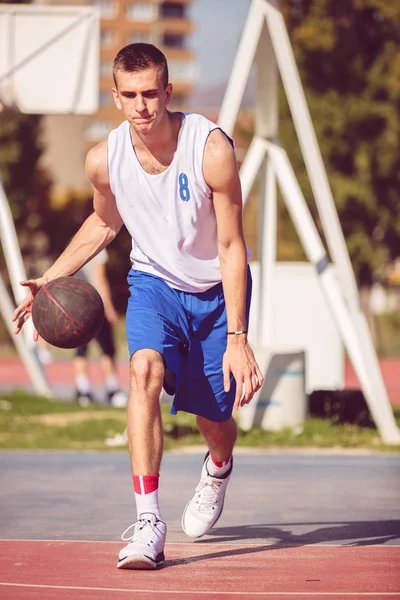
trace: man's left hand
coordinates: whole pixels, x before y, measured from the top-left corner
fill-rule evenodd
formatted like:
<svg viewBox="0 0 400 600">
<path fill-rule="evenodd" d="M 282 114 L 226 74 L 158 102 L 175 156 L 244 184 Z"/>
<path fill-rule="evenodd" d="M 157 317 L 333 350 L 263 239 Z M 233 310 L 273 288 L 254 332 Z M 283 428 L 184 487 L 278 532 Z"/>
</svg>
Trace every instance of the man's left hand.
<svg viewBox="0 0 400 600">
<path fill-rule="evenodd" d="M 227 393 L 230 388 L 230 374 L 232 373 L 236 382 L 236 392 L 234 404 L 234 409 L 239 409 L 239 407 L 249 403 L 252 399 L 254 395 L 262 386 L 264 378 L 255 359 L 253 351 L 248 343 L 247 339 L 234 339 L 229 341 L 223 359 L 224 388 Z"/>
</svg>

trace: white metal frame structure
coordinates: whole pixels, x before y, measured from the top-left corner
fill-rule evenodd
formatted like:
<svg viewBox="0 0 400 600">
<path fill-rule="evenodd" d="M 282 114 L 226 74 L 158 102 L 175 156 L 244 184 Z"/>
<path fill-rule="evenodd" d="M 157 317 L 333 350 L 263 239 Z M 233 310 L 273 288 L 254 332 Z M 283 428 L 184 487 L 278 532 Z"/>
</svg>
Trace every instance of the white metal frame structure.
<svg viewBox="0 0 400 600">
<path fill-rule="evenodd" d="M 26 113 L 47 114 L 90 114 L 98 108 L 99 55 L 100 39 L 99 12 L 97 8 L 84 6 L 66 6 L 22 5 L 0 5 L 0 110 L 6 107 Z M 14 327 L 11 320 L 15 304 L 22 302 L 27 290 L 20 285 L 20 281 L 26 280 L 26 274 L 9 205 L 2 184 L 0 174 L 0 237 L 5 257 L 15 302 L 11 298 L 0 275 L 0 313 L 30 377 L 34 389 L 37 393 L 52 397 L 53 393 L 48 383 L 33 343 L 33 325 L 31 320 L 24 325 L 23 334 L 18 336 L 13 334 Z"/>
<path fill-rule="evenodd" d="M 219 125 L 228 133 L 232 133 L 253 62 L 256 68 L 255 134 L 240 171 L 244 203 L 246 201 L 257 177 L 261 177 L 260 232 L 260 291 L 259 306 L 267 307 L 258 314 L 259 345 L 265 347 L 271 346 L 271 323 L 274 316 L 273 276 L 276 259 L 276 247 L 277 183 L 290 214 L 309 261 L 315 266 L 319 283 L 353 365 L 372 415 L 383 441 L 388 444 L 400 444 L 400 431 L 395 421 L 367 323 L 360 306 L 358 290 L 343 234 L 314 130 L 283 18 L 275 0 L 252 0 L 220 112 Z M 278 141 L 278 70 L 283 83 L 332 261 L 330 261 L 286 153 Z"/>
</svg>

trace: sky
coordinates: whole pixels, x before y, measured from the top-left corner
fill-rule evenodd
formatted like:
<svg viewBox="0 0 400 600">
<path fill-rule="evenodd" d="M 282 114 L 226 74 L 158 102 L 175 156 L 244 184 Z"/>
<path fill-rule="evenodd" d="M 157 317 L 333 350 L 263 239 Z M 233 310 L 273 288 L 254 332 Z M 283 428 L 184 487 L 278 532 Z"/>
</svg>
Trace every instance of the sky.
<svg viewBox="0 0 400 600">
<path fill-rule="evenodd" d="M 251 2 L 251 0 L 192 0 L 192 5 L 189 6 L 189 16 L 194 22 L 195 30 L 188 42 L 197 57 L 197 67 L 202 88 L 212 87 L 221 83 L 227 83 L 232 66 L 241 34 Z"/>
</svg>

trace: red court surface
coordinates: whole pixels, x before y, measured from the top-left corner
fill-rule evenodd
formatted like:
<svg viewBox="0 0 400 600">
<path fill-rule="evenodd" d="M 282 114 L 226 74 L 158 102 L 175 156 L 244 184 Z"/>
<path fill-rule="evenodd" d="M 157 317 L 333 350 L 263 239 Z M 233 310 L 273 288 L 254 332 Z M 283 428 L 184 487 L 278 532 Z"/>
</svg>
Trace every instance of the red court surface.
<svg viewBox="0 0 400 600">
<path fill-rule="evenodd" d="M 22 387 L 30 385 L 29 375 L 19 358 L 2 358 L 0 361 L 0 385 L 14 387 Z M 379 362 L 391 404 L 395 406 L 400 406 L 400 358 L 382 358 Z M 71 387 L 74 379 L 73 373 L 73 369 L 71 360 L 57 360 L 51 364 L 45 366 L 45 370 L 51 384 Z M 345 387 L 351 389 L 359 389 L 360 387 L 357 377 L 351 364 L 346 362 L 345 369 Z M 101 385 L 102 381 L 102 377 L 100 367 L 97 361 L 90 362 L 90 373 L 91 379 L 94 385 Z M 121 362 L 118 366 L 121 384 L 124 388 L 128 386 L 129 371 L 127 362 Z"/>
<path fill-rule="evenodd" d="M 230 598 L 241 600 L 256 598 L 300 599 L 321 598 L 325 599 L 344 598 L 400 598 L 400 546 L 360 546 L 356 547 L 319 545 L 277 548 L 273 546 L 206 543 L 167 544 L 165 566 L 155 571 L 140 571 L 118 570 L 115 563 L 121 544 L 113 542 L 42 541 L 0 540 L 0 600 L 81 600 L 116 600 L 130 598 L 137 600 L 220 600 Z"/>
</svg>

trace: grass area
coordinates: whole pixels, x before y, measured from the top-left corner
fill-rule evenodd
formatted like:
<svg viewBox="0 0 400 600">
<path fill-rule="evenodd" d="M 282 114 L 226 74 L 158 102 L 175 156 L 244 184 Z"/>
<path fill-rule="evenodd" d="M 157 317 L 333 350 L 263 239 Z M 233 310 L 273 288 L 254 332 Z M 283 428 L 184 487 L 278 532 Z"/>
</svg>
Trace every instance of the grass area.
<svg viewBox="0 0 400 600">
<path fill-rule="evenodd" d="M 377 338 L 376 343 L 377 351 L 381 356 L 390 357 L 396 357 L 400 356 L 400 315 L 398 311 L 395 312 L 376 316 L 376 336 Z"/>
<path fill-rule="evenodd" d="M 103 405 L 96 405 L 84 408 L 70 402 L 52 400 L 28 394 L 22 390 L 0 394 L 0 449 L 47 449 L 70 450 L 112 450 L 105 443 L 106 438 L 122 433 L 125 427 L 126 419 L 125 409 L 119 409 Z M 400 452 L 400 446 L 387 446 L 382 443 L 376 429 L 358 426 L 350 424 L 338 425 L 329 420 L 308 418 L 301 431 L 284 430 L 276 432 L 269 432 L 259 429 L 254 429 L 249 432 L 239 431 L 237 446 L 257 448 L 348 448 L 392 452 Z M 163 425 L 165 436 L 165 449 L 170 450 L 185 446 L 201 444 L 203 440 L 197 431 L 194 416 L 182 412 L 175 416 L 170 415 L 168 406 L 162 405 Z M 395 414 L 397 422 L 400 427 L 400 410 L 396 409 Z"/>
</svg>

